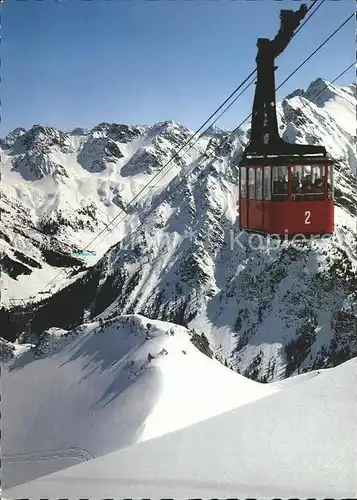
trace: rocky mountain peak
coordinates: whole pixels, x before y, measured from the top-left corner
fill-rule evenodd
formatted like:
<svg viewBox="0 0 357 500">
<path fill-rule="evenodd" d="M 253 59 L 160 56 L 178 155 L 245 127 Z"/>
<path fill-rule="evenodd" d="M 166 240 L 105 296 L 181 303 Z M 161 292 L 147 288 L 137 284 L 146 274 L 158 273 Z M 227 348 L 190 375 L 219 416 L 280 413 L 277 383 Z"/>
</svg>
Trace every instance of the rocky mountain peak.
<svg viewBox="0 0 357 500">
<path fill-rule="evenodd" d="M 331 99 L 335 98 L 338 94 L 333 84 L 322 78 L 318 78 L 312 82 L 307 89 L 304 95 L 305 98 L 308 99 L 318 106 L 322 106 Z"/>
<path fill-rule="evenodd" d="M 34 125 L 33 127 L 19 138 L 20 143 L 24 146 L 26 151 L 32 151 L 41 154 L 50 152 L 52 147 L 56 148 L 63 153 L 71 153 L 74 149 L 69 135 L 50 126 Z"/>
<path fill-rule="evenodd" d="M 121 124 L 113 123 L 111 124 L 103 122 L 92 129 L 91 133 L 93 137 L 101 136 L 100 137 L 106 136 L 115 141 L 122 143 L 128 143 L 140 137 L 145 129 L 144 127 L 132 126 Z"/>
<path fill-rule="evenodd" d="M 18 127 L 13 130 L 13 131 L 6 135 L 6 136 L 2 141 L 2 146 L 6 148 L 12 148 L 17 139 L 25 134 L 26 134 L 26 130 L 22 127 Z"/>
</svg>

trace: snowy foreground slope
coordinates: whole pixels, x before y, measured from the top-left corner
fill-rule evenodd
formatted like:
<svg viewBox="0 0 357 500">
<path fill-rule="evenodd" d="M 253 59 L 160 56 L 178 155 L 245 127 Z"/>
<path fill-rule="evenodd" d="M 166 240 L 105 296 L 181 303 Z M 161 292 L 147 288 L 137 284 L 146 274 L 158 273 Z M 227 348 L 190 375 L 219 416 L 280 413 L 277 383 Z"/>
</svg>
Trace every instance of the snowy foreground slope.
<svg viewBox="0 0 357 500">
<path fill-rule="evenodd" d="M 41 478 L 4 492 L 3 499 L 30 498 L 65 498 L 73 500 L 80 498 L 148 498 L 152 499 L 171 498 L 175 499 L 228 497 L 235 498 L 357 498 L 357 465 L 356 412 L 356 357 L 333 369 L 323 370 L 318 376 L 306 376 L 298 383 L 280 392 L 177 431 L 127 448 Z"/>
<path fill-rule="evenodd" d="M 188 162 L 179 175 L 145 202 L 133 211 L 142 222 L 141 227 L 110 248 L 91 268 L 72 277 L 72 282 L 58 280 L 55 286 L 64 288 L 41 303 L 33 317 L 33 331 L 36 335 L 53 326 L 70 329 L 90 319 L 115 317 L 119 314 L 141 314 L 147 317 L 180 324 L 207 336 L 216 355 L 240 373 L 257 381 L 275 381 L 303 372 L 335 366 L 357 355 L 357 193 L 355 137 L 356 109 L 355 86 L 327 85 L 319 78 L 305 91 L 298 90 L 278 104 L 279 126 L 282 137 L 291 142 L 324 144 L 335 161 L 335 234 L 330 238 L 321 238 L 315 241 L 272 243 L 265 237 L 257 238 L 239 229 L 237 210 L 238 196 L 238 162 L 247 138 L 246 131 L 240 130 L 216 151 L 215 158 L 205 161 L 198 168 L 195 162 Z M 218 144 L 223 132 L 220 137 L 213 134 L 210 144 Z"/>
<path fill-rule="evenodd" d="M 16 346 L 22 352 L 5 363 L 2 372 L 2 390 L 4 397 L 2 416 L 3 435 L 2 442 L 2 483 L 7 488 L 136 443 L 150 439 L 206 419 L 280 390 L 279 388 L 254 382 L 230 370 L 217 361 L 206 356 L 192 345 L 186 328 L 159 321 L 152 321 L 140 316 L 122 316 L 100 326 L 98 322 L 86 324 L 72 332 L 53 329 L 43 335 L 36 346 L 28 350 L 23 346 Z"/>
</svg>

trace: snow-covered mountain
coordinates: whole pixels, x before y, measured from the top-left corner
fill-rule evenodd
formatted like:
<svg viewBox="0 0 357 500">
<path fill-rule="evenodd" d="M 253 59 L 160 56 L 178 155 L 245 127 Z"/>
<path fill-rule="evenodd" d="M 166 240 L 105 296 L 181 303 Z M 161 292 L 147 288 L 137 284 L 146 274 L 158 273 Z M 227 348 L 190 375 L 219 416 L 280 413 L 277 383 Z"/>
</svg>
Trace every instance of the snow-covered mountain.
<svg viewBox="0 0 357 500">
<path fill-rule="evenodd" d="M 210 151 L 226 133 L 214 130 L 196 144 L 190 158 L 177 161 L 174 168 L 150 193 L 126 212 L 126 217 L 101 245 L 93 245 L 97 254 L 93 266 L 66 279 L 63 275 L 55 281 L 52 290 L 63 289 L 41 303 L 33 317 L 32 328 L 36 335 L 53 326 L 70 329 L 99 316 L 107 320 L 121 314 L 137 314 L 186 326 L 198 334 L 205 333 L 217 357 L 242 374 L 259 381 L 277 380 L 297 373 L 338 364 L 357 354 L 357 226 L 357 194 L 355 137 L 355 85 L 342 87 L 317 79 L 306 91 L 298 90 L 277 105 L 282 138 L 291 142 L 324 144 L 335 160 L 336 230 L 333 238 L 304 242 L 286 242 L 273 249 L 265 237 L 259 250 L 251 250 L 250 235 L 237 229 L 238 174 L 237 164 L 249 131 L 246 127 L 235 134 L 215 153 L 215 157 L 196 163 L 205 151 Z M 118 205 L 126 207 L 132 198 L 192 133 L 178 124 L 171 122 L 148 127 L 129 127 L 103 124 L 90 131 L 76 130 L 70 134 L 44 129 L 40 127 L 25 133 L 22 129 L 3 141 L 6 161 L 3 170 L 8 180 L 2 202 L 8 214 L 4 257 L 17 262 L 21 259 L 14 252 L 34 247 L 31 256 L 43 269 L 31 267 L 31 274 L 8 279 L 8 290 L 17 284 L 35 294 L 35 275 L 38 288 L 43 276 L 51 277 L 54 270 L 43 263 L 40 256 L 44 240 L 36 246 L 39 221 L 56 221 L 53 245 L 67 245 L 67 249 L 83 248 L 120 210 Z M 11 322 L 4 323 L 2 337 L 9 338 L 19 332 Z M 85 201 L 94 209 L 79 218 L 78 211 Z M 121 203 L 115 204 L 111 188 L 114 184 L 119 191 Z M 55 196 L 52 205 L 47 199 L 49 190 Z M 31 168 L 33 155 L 37 158 L 37 169 Z M 20 245 L 16 248 L 13 243 L 15 234 Z M 24 219 L 31 214 L 32 225 Z M 99 207 L 107 215 L 99 217 Z M 27 180 L 31 173 L 38 180 Z"/>
<path fill-rule="evenodd" d="M 355 85 L 342 87 L 317 79 L 307 90 L 297 90 L 277 105 L 282 138 L 290 142 L 324 144 L 335 161 L 336 230 L 333 237 L 301 242 L 285 241 L 278 245 L 261 236 L 258 248 L 254 236 L 238 230 L 238 162 L 249 133 L 248 126 L 229 137 L 228 132 L 212 127 L 186 155 L 184 149 L 169 166 L 173 167 L 164 178 L 159 171 L 193 133 L 174 121 L 148 126 L 101 124 L 91 130 L 77 129 L 69 133 L 37 125 L 28 131 L 18 128 L 1 141 L 2 155 L 1 215 L 2 303 L 7 306 L 9 297 L 35 297 L 35 308 L 28 304 L 26 316 L 13 315 L 13 310 L 0 309 L 0 355 L 5 403 L 2 408 L 2 485 L 11 489 L 4 498 L 27 496 L 94 496 L 138 496 L 137 485 L 159 498 L 221 493 L 224 480 L 226 495 L 245 496 L 353 496 L 353 441 L 344 437 L 353 433 L 353 388 L 357 349 L 357 211 Z M 77 256 L 98 235 L 88 250 L 94 253 L 84 264 Z M 223 138 L 227 139 L 211 159 L 207 157 Z M 115 216 L 118 225 L 111 233 L 106 227 Z M 158 184 L 140 193 L 149 179 Z M 38 293 L 53 278 L 45 296 Z"/>
<path fill-rule="evenodd" d="M 36 498 L 66 498 L 72 500 L 80 498 L 145 498 L 157 499 L 168 498 L 180 499 L 195 498 L 356 498 L 356 459 L 355 384 L 356 358 L 337 367 L 292 378 L 289 386 L 278 392 L 177 431 L 121 449 L 98 458 L 37 479 L 4 492 L 3 499 Z"/>
<path fill-rule="evenodd" d="M 2 343 L 3 364 L 2 389 L 7 398 L 1 416 L 6 428 L 2 440 L 2 485 L 7 488 L 136 443 L 148 440 L 193 424 L 281 390 L 273 385 L 261 384 L 245 378 L 211 358 L 203 339 L 193 335 L 183 327 L 159 321 L 150 321 L 140 316 L 130 315 L 103 322 L 86 323 L 72 332 L 54 328 L 43 333 L 34 347 Z M 12 346 L 13 356 L 9 355 Z M 206 353 L 201 352 L 193 344 Z"/>
<path fill-rule="evenodd" d="M 159 193 L 180 170 L 185 162 L 191 162 L 205 151 L 209 138 L 202 138 L 186 155 L 187 147 L 170 163 L 171 171 L 157 183 L 154 189 L 147 188 L 134 204 L 129 203 L 159 171 L 159 170 L 194 133 L 174 122 L 165 122 L 150 126 L 132 126 L 102 123 L 91 130 L 76 129 L 70 133 L 64 133 L 51 127 L 36 125 L 27 131 L 19 127 L 1 141 L 1 169 L 2 175 L 0 209 L 1 213 L 0 236 L 2 273 L 2 303 L 7 306 L 9 298 L 24 298 L 38 295 L 52 278 L 58 276 L 58 270 L 89 265 L 97 261 L 110 246 L 122 238 L 133 224 L 139 221 L 142 207 L 150 203 L 153 193 Z M 86 257 L 84 261 L 71 253 L 80 253 L 100 232 L 104 233 L 93 243 L 95 255 Z M 106 229 L 108 223 L 118 216 L 117 226 L 112 232 Z"/>
</svg>

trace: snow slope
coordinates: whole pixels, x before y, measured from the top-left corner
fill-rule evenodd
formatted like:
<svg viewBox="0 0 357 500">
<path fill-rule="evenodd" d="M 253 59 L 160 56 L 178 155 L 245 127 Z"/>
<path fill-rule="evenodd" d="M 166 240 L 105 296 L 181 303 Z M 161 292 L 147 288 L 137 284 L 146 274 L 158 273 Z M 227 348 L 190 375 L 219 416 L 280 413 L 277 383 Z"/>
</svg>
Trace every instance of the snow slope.
<svg viewBox="0 0 357 500">
<path fill-rule="evenodd" d="M 239 131 L 211 158 L 198 167 L 194 160 L 160 192 L 156 193 L 140 212 L 141 226 L 107 251 L 104 257 L 67 287 L 44 303 L 34 314 L 33 329 L 36 334 L 53 325 L 68 329 L 83 323 L 85 314 L 93 320 L 100 315 L 105 318 L 122 314 L 138 314 L 183 325 L 207 336 L 216 355 L 242 374 L 257 381 L 275 381 L 299 373 L 337 365 L 357 354 L 357 192 L 355 139 L 350 133 L 350 124 L 356 119 L 352 103 L 357 104 L 351 89 L 334 85 L 329 87 L 319 78 L 304 92 L 289 96 L 278 105 L 279 125 L 282 136 L 289 142 L 324 144 L 335 161 L 335 233 L 332 237 L 302 242 L 284 242 L 279 246 L 270 243 L 268 238 L 261 238 L 259 249 L 253 235 L 239 231 L 237 212 L 238 194 L 238 163 L 249 130 Z M 218 137 L 211 137 L 211 143 L 218 143 Z M 339 114 L 343 105 L 344 115 Z"/>
<path fill-rule="evenodd" d="M 0 257 L 3 268 L 1 302 L 7 306 L 9 298 L 25 298 L 37 295 L 49 281 L 58 275 L 59 270 L 81 265 L 82 261 L 70 258 L 71 253 L 79 252 L 93 241 L 99 233 L 104 232 L 95 242 L 96 257 L 84 258 L 84 265 L 92 265 L 138 221 L 143 205 L 150 203 L 153 194 L 159 193 L 182 168 L 185 162 L 192 162 L 205 151 L 209 138 L 204 137 L 188 151 L 188 146 L 169 164 L 171 168 L 165 170 L 165 175 L 155 178 L 157 185 L 145 186 L 171 158 L 174 154 L 194 133 L 176 122 L 164 122 L 149 126 L 132 126 L 102 123 L 90 130 L 77 129 L 66 134 L 51 127 L 35 125 L 29 130 L 17 129 L 0 141 L 2 175 L 0 209 L 2 215 L 0 225 Z M 107 229 L 108 223 L 118 216 L 116 227 L 112 232 Z M 62 286 L 66 284 L 66 274 L 62 273 L 60 279 Z M 142 191 L 143 192 L 131 207 L 129 203 Z M 49 292 L 57 289 L 58 282 Z"/>
<path fill-rule="evenodd" d="M 330 115 L 332 119 L 337 121 L 340 127 L 353 137 L 356 133 L 356 120 L 353 116 L 356 104 L 356 83 L 349 86 L 339 86 L 326 81 L 322 79 L 317 79 L 312 83 L 304 94 L 304 98 L 311 101 L 316 105 L 325 109 Z M 330 84 L 327 90 L 326 88 L 326 83 Z"/>
<path fill-rule="evenodd" d="M 2 374 L 2 391 L 7 397 L 2 412 L 2 425 L 4 430 L 2 442 L 2 476 L 3 486 L 9 487 L 112 451 L 171 432 L 276 392 L 281 389 L 248 380 L 201 353 L 191 344 L 189 333 L 186 328 L 159 321 L 152 321 L 140 316 L 122 316 L 102 324 L 88 323 L 71 332 L 53 328 L 42 335 L 35 347 L 23 351 L 13 360 L 7 362 Z"/>
<path fill-rule="evenodd" d="M 149 498 L 153 500 L 164 498 L 211 498 L 215 497 L 236 498 L 357 498 L 357 449 L 355 411 L 356 407 L 356 357 L 338 367 L 323 371 L 319 376 L 308 379 L 283 391 L 167 435 L 141 443 L 80 465 L 58 472 L 4 492 L 4 499 L 52 497 L 72 499 L 83 498 Z"/>
</svg>

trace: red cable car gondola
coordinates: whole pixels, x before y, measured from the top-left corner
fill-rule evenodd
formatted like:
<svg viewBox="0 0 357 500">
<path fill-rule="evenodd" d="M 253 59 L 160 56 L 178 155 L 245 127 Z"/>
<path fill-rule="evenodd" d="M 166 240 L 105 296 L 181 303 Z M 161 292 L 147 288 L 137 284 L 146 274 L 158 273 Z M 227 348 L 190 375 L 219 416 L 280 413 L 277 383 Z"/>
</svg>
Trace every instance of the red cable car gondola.
<svg viewBox="0 0 357 500">
<path fill-rule="evenodd" d="M 280 14 L 281 24 L 280 30 L 274 40 L 258 39 L 257 72 L 257 80 L 253 108 L 250 141 L 242 156 L 239 171 L 240 194 L 239 199 L 239 212 L 240 228 L 270 234 L 286 235 L 307 234 L 331 234 L 334 230 L 333 169 L 333 161 L 328 158 L 325 147 L 321 146 L 294 144 L 287 143 L 279 136 L 276 112 L 274 65 L 274 60 L 287 46 L 301 20 L 308 10 L 304 3 L 298 11 L 282 10 Z"/>
</svg>

